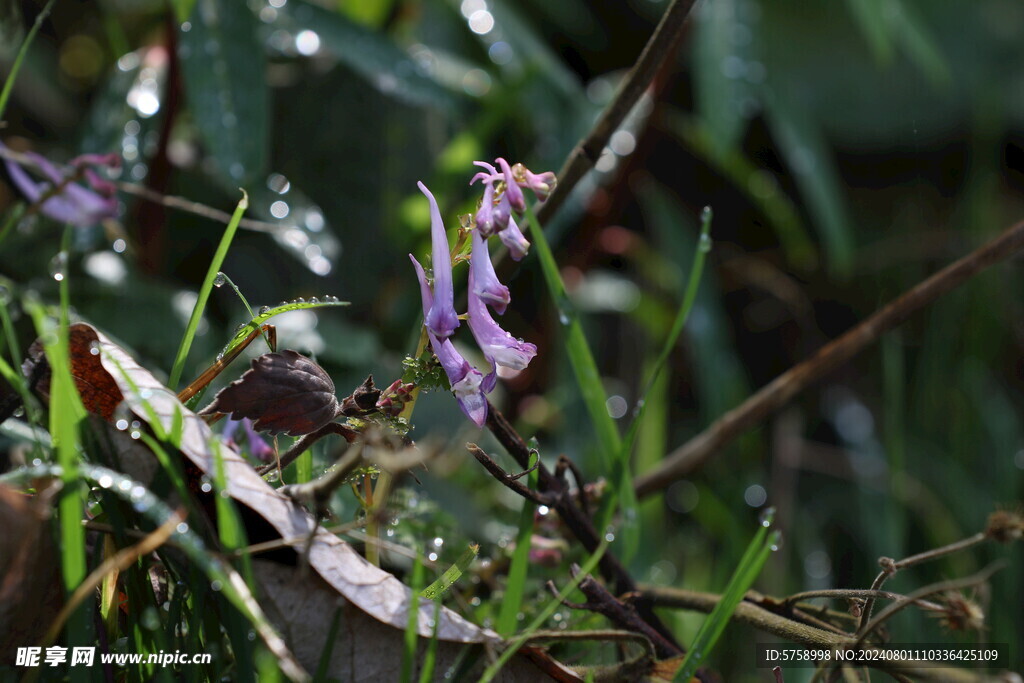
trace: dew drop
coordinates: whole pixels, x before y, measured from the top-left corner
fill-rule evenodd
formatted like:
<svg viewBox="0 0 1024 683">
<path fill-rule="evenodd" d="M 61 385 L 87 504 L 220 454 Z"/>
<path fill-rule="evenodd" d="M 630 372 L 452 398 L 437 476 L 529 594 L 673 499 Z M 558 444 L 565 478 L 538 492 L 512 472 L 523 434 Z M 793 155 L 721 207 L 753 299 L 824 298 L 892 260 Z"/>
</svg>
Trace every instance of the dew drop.
<svg viewBox="0 0 1024 683">
<path fill-rule="evenodd" d="M 127 429 L 129 425 L 128 421 L 125 419 L 118 419 L 115 424 L 115 427 L 119 430 L 123 431 Z"/>
<path fill-rule="evenodd" d="M 299 297 L 294 300 L 294 303 L 306 303 L 305 299 L 303 297 Z"/>
<path fill-rule="evenodd" d="M 266 315 L 270 313 L 271 309 L 269 306 L 263 305 L 265 306 L 260 307 L 258 314 L 262 316 L 262 315 Z"/>
<path fill-rule="evenodd" d="M 61 251 L 51 259 L 50 266 L 50 272 L 53 279 L 59 282 L 64 280 L 68 257 L 66 251 Z"/>
<path fill-rule="evenodd" d="M 319 303 L 319 299 L 316 297 L 312 297 L 308 300 L 308 302 L 313 304 L 317 304 Z"/>
<path fill-rule="evenodd" d="M 774 507 L 769 506 L 762 511 L 759 517 L 760 522 L 763 527 L 769 527 L 773 523 L 776 511 Z"/>
<path fill-rule="evenodd" d="M 567 313 L 563 311 L 559 311 L 558 315 L 560 323 L 565 326 L 569 325 L 570 319 Z"/>
<path fill-rule="evenodd" d="M 219 592 L 222 588 L 222 583 L 218 580 L 213 580 L 210 585 L 212 591 Z"/>
<path fill-rule="evenodd" d="M 89 353 L 94 356 L 99 355 L 100 351 L 98 342 L 92 341 L 89 346 Z"/>
<path fill-rule="evenodd" d="M 215 277 L 213 281 L 213 286 L 217 287 L 221 287 L 225 284 L 227 280 L 227 276 L 222 272 L 218 272 Z"/>
<path fill-rule="evenodd" d="M 698 248 L 700 252 L 705 254 L 710 252 L 712 248 L 712 240 L 709 235 L 705 234 L 701 234 L 698 244 Z"/>
</svg>

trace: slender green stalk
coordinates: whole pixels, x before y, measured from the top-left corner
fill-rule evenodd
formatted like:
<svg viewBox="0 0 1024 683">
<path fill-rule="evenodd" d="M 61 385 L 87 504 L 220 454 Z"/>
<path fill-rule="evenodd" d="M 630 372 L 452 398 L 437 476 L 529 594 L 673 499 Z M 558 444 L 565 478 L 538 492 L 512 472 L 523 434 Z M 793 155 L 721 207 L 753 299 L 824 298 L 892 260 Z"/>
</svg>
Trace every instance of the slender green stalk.
<svg viewBox="0 0 1024 683">
<path fill-rule="evenodd" d="M 770 554 L 777 546 L 779 539 L 779 532 L 770 530 L 773 512 L 766 512 L 762 519 L 761 525 L 738 564 L 722 596 L 708 617 L 701 626 L 686 657 L 672 681 L 681 682 L 690 681 L 697 669 L 708 657 L 746 592 L 756 579 Z"/>
<path fill-rule="evenodd" d="M 168 384 L 170 388 L 175 389 L 179 383 L 190 348 L 193 341 L 200 321 L 214 284 L 215 279 L 226 256 L 240 221 L 245 211 L 248 207 L 248 197 L 243 189 L 243 197 L 238 203 L 235 210 L 219 244 L 201 287 L 198 296 L 175 359 Z"/>
<path fill-rule="evenodd" d="M 0 230 L 0 243 L 1 245 L 10 232 L 24 214 L 26 206 L 23 202 L 17 202 L 10 210 Z"/>
<path fill-rule="evenodd" d="M 32 26 L 21 45 L 0 94 L 0 120 L 2 120 L 9 98 L 27 52 L 42 24 L 49 15 L 55 0 L 49 0 L 37 16 Z"/>
<path fill-rule="evenodd" d="M 400 678 L 401 683 L 411 683 L 414 675 L 418 637 L 418 619 L 420 611 L 421 590 L 424 579 L 424 568 L 421 553 L 418 552 L 413 567 L 411 578 L 411 591 L 409 601 L 407 627 L 404 636 L 404 642 Z"/>
<path fill-rule="evenodd" d="M 524 594 L 529 562 L 529 551 L 534 528 L 535 503 L 524 498 L 519 520 L 515 547 L 507 577 L 505 593 L 501 604 L 496 626 L 496 631 L 505 638 L 511 637 L 515 632 Z M 535 490 L 537 486 L 538 473 L 535 469 L 529 476 L 529 487 Z"/>
<path fill-rule="evenodd" d="M 540 612 L 530 624 L 501 654 L 496 661 L 489 666 L 479 680 L 480 683 L 488 683 L 494 679 L 502 668 L 508 661 L 551 616 L 564 602 L 586 576 L 593 572 L 610 544 L 606 536 L 572 579 Z"/>
<path fill-rule="evenodd" d="M 457 559 L 455 563 L 442 573 L 442 576 L 421 591 L 419 595 L 431 600 L 438 600 L 469 569 L 479 552 L 479 544 L 470 544 Z"/>
</svg>

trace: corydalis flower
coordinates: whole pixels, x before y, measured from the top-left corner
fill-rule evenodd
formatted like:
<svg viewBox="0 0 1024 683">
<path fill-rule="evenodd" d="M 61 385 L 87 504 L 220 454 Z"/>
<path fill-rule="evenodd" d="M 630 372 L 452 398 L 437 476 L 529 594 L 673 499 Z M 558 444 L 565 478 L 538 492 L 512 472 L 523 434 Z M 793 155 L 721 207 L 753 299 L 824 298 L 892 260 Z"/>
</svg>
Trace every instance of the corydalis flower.
<svg viewBox="0 0 1024 683">
<path fill-rule="evenodd" d="M 492 363 L 518 371 L 525 369 L 532 358 L 536 356 L 537 348 L 534 344 L 517 339 L 498 325 L 490 315 L 482 298 L 475 293 L 473 272 L 471 269 L 469 282 L 470 290 L 468 301 L 468 320 L 471 331 L 485 357 Z"/>
<path fill-rule="evenodd" d="M 471 286 L 473 293 L 486 301 L 500 314 L 504 313 L 510 298 L 508 287 L 501 284 L 496 275 L 490 256 L 485 238 L 481 236 L 479 230 L 473 230 L 472 235 L 472 246 L 470 268 L 473 274 L 471 281 L 475 283 Z"/>
<path fill-rule="evenodd" d="M 121 159 L 116 155 L 84 155 L 71 161 L 71 165 L 77 168 L 90 187 L 88 188 L 71 181 L 75 176 L 65 174 L 46 158 L 30 151 L 22 156 L 34 164 L 50 182 L 39 182 L 33 179 L 21 164 L 9 158 L 4 159 L 5 166 L 12 182 L 30 203 L 36 204 L 41 202 L 39 209 L 43 214 L 55 220 L 81 227 L 90 226 L 117 215 L 118 205 L 114 185 L 100 177 L 95 168 L 118 168 Z M 2 150 L 8 149 L 0 144 Z"/>
<path fill-rule="evenodd" d="M 514 219 L 510 217 L 507 228 L 498 234 L 499 238 L 508 249 L 513 260 L 518 261 L 522 259 L 528 252 L 531 243 L 524 236 Z"/>
<path fill-rule="evenodd" d="M 478 426 L 483 426 L 487 416 L 487 400 L 485 394 L 493 389 L 497 377 L 494 372 L 485 377 L 482 373 L 468 363 L 458 352 L 450 340 L 441 340 L 428 332 L 431 347 L 447 376 L 453 393 L 461 410 Z"/>
<path fill-rule="evenodd" d="M 447 339 L 460 324 L 454 306 L 454 295 L 451 258 L 445 229 L 436 200 L 423 183 L 419 181 L 418 186 L 430 202 L 432 250 L 431 261 L 433 268 L 434 282 L 432 290 L 428 283 L 423 268 L 413 256 L 409 255 L 414 264 L 420 281 L 424 315 L 424 323 L 429 331 L 440 339 Z"/>
<path fill-rule="evenodd" d="M 556 185 L 557 180 L 555 174 L 549 171 L 538 174 L 531 173 L 522 163 L 517 163 L 511 168 L 511 173 L 516 183 L 522 187 L 526 187 L 532 190 L 540 201 L 546 200 Z"/>
<path fill-rule="evenodd" d="M 234 437 L 240 425 L 243 429 L 248 443 L 249 454 L 261 462 L 270 462 L 274 455 L 274 450 L 254 429 L 251 418 L 244 418 L 236 421 L 229 416 L 225 423 L 222 435 L 230 447 L 237 447 Z"/>
</svg>

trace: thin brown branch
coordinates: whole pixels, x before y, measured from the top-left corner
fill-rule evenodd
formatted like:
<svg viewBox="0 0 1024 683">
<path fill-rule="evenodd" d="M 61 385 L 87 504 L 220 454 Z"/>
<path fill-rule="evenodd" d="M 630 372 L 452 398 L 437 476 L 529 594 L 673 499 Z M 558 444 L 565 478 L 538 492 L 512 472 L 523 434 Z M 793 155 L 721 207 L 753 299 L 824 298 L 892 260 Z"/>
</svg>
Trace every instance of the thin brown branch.
<svg viewBox="0 0 1024 683">
<path fill-rule="evenodd" d="M 539 505 L 546 505 L 550 506 L 553 501 L 550 495 L 546 495 L 533 490 L 517 481 L 515 476 L 507 473 L 484 451 L 475 444 L 467 443 L 466 448 L 497 481 L 519 495 Z"/>
<path fill-rule="evenodd" d="M 569 531 L 589 553 L 593 553 L 600 544 L 600 538 L 591 520 L 577 505 L 565 481 L 555 476 L 542 462 L 538 468 L 538 492 L 550 494 L 551 499 L 548 506 L 555 510 Z M 523 469 L 529 469 L 531 450 L 524 440 L 495 406 L 489 403 L 486 426 L 505 449 Z M 601 574 L 610 585 L 614 593 L 621 595 L 635 590 L 636 584 L 627 570 L 611 552 L 605 552 L 599 563 Z M 641 618 L 673 645 L 677 645 L 674 637 L 648 605 L 638 605 L 638 611 Z"/>
<path fill-rule="evenodd" d="M 608 105 L 587 136 L 577 144 L 558 172 L 558 183 L 547 200 L 539 208 L 537 218 L 542 225 L 546 224 L 562 205 L 578 183 L 595 164 L 608 143 L 611 136 L 619 127 L 651 83 L 658 71 L 674 53 L 682 35 L 683 26 L 696 0 L 673 0 L 651 37 L 614 98 Z"/>
<path fill-rule="evenodd" d="M 344 425 L 332 422 L 302 437 L 291 446 L 280 458 L 278 462 L 268 464 L 256 469 L 257 473 L 262 476 L 278 469 L 282 470 L 295 460 L 318 440 L 330 434 L 336 434 L 342 436 L 350 443 L 354 442 L 358 436 L 358 432 Z"/>
<path fill-rule="evenodd" d="M 829 648 L 834 649 L 852 647 L 856 642 L 856 638 L 835 634 L 802 624 L 767 610 L 745 599 L 739 603 L 733 615 L 733 619 L 763 632 L 772 634 L 791 642 L 802 644 L 814 648 Z M 1000 679 L 961 669 L 914 666 L 869 656 L 870 665 L 893 676 L 905 675 L 916 681 L 958 683 L 981 683 Z M 656 586 L 643 585 L 639 591 L 640 599 L 660 607 L 675 608 L 710 613 L 720 600 L 720 595 Z M 914 600 L 925 597 L 925 595 L 907 596 Z M 958 581 L 963 582 L 976 579 L 978 575 Z"/>
<path fill-rule="evenodd" d="M 751 396 L 739 406 L 717 420 L 701 433 L 671 453 L 653 470 L 638 477 L 635 484 L 637 495 L 642 497 L 663 489 L 677 479 L 692 472 L 738 437 L 780 408 L 809 385 L 849 360 L 889 330 L 906 320 L 910 315 L 935 301 L 940 296 L 952 290 L 983 270 L 1006 259 L 1024 247 L 1024 220 L 1014 225 L 989 242 L 915 286 L 856 326 L 822 348 L 810 358 L 787 371 Z"/>
<path fill-rule="evenodd" d="M 660 659 L 676 656 L 683 653 L 682 649 L 662 636 L 640 617 L 635 607 L 616 598 L 602 584 L 588 575 L 580 583 L 578 587 L 588 600 L 581 605 L 572 605 L 573 607 L 599 613 L 621 628 L 640 634 L 649 639 Z M 574 566 L 574 574 L 580 569 Z"/>
<path fill-rule="evenodd" d="M 970 548 L 988 539 L 986 532 L 980 532 L 972 536 L 941 547 L 932 549 L 897 561 L 886 557 L 880 558 L 879 563 L 883 568 L 872 584 L 870 591 L 879 591 L 886 581 L 898 571 L 925 562 L 943 557 L 949 554 Z M 863 630 L 871 618 L 874 605 L 874 598 L 868 598 L 865 603 L 860 624 L 859 631 Z"/>
<path fill-rule="evenodd" d="M 857 641 L 858 646 L 875 629 L 896 613 L 915 603 L 917 600 L 948 591 L 957 591 L 977 586 L 987 582 L 990 577 L 1005 566 L 1006 562 L 996 562 L 976 574 L 963 578 L 939 582 L 924 587 L 908 595 L 902 600 L 892 603 L 882 610 L 862 627 L 859 631 Z"/>
</svg>

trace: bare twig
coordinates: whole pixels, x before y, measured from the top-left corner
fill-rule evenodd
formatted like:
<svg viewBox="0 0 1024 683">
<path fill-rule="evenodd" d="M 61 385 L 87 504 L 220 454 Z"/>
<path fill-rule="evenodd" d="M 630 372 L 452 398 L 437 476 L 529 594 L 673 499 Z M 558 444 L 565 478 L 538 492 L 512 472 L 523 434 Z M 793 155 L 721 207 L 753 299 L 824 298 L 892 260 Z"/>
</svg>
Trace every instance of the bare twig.
<svg viewBox="0 0 1024 683">
<path fill-rule="evenodd" d="M 551 505 L 553 501 L 550 495 L 535 491 L 517 481 L 514 476 L 507 473 L 484 451 L 475 444 L 467 443 L 466 448 L 494 478 L 517 494 L 539 505 Z"/>
<path fill-rule="evenodd" d="M 659 658 L 668 658 L 684 653 L 680 647 L 666 639 L 641 618 L 633 605 L 622 602 L 613 595 L 599 582 L 587 575 L 580 583 L 578 588 L 587 598 L 586 603 L 578 604 L 566 602 L 565 604 L 571 608 L 592 611 L 602 615 L 621 628 L 643 635 L 651 642 Z M 573 576 L 579 572 L 579 566 L 573 565 Z M 555 589 L 555 595 L 559 594 Z"/>
<path fill-rule="evenodd" d="M 330 434 L 336 434 L 342 436 L 350 443 L 354 442 L 358 436 L 358 432 L 344 425 L 332 422 L 301 438 L 296 442 L 280 457 L 279 462 L 273 463 L 257 468 L 257 473 L 263 476 L 277 469 L 284 469 L 320 439 Z"/>
<path fill-rule="evenodd" d="M 967 549 L 987 540 L 988 536 L 985 532 L 980 532 L 970 537 L 938 548 L 932 549 L 897 561 L 887 557 L 883 557 L 879 560 L 882 570 L 872 583 L 871 591 L 879 591 L 886 581 L 898 571 L 928 561 L 940 558 L 958 551 Z M 858 632 L 862 632 L 871 617 L 875 601 L 873 597 L 866 600 Z"/>
<path fill-rule="evenodd" d="M 949 591 L 956 591 L 980 585 L 988 581 L 991 576 L 1004 567 L 1006 563 L 1001 561 L 992 564 L 974 575 L 963 578 L 934 583 L 911 593 L 904 598 L 889 605 L 860 628 L 856 643 L 859 645 L 877 627 L 896 613 L 923 598 Z"/>
<path fill-rule="evenodd" d="M 735 621 L 749 625 L 758 630 L 775 635 L 786 640 L 816 648 L 840 649 L 854 646 L 857 641 L 854 637 L 836 634 L 799 623 L 769 611 L 745 599 L 739 603 L 733 615 Z M 978 683 L 1002 680 L 970 671 L 948 667 L 939 668 L 909 665 L 901 662 L 887 661 L 881 657 L 868 657 L 869 665 L 895 677 L 901 675 L 910 677 L 914 680 L 953 683 Z M 639 591 L 640 599 L 661 607 L 671 607 L 708 613 L 714 609 L 721 597 L 715 594 L 645 585 Z M 959 580 L 960 588 L 965 581 L 977 583 L 979 575 Z M 913 594 L 907 599 L 916 600 L 927 596 Z M 948 585 L 934 585 L 940 591 L 948 589 Z"/>
<path fill-rule="evenodd" d="M 781 407 L 810 384 L 844 363 L 878 339 L 880 335 L 906 320 L 909 316 L 990 266 L 1006 259 L 1024 247 L 1024 220 L 1014 225 L 989 242 L 920 283 L 820 350 L 810 358 L 787 371 L 751 396 L 739 406 L 717 420 L 701 433 L 671 453 L 653 470 L 637 478 L 635 483 L 637 495 L 642 497 L 663 489 L 675 480 L 693 471 L 739 436 Z"/>
<path fill-rule="evenodd" d="M 569 531 L 589 553 L 593 553 L 600 544 L 600 538 L 591 520 L 576 504 L 564 480 L 556 477 L 541 463 L 538 468 L 538 491 L 550 495 L 550 500 L 545 504 L 556 511 Z M 529 468 L 531 450 L 505 417 L 494 405 L 489 403 L 486 426 L 506 450 L 524 470 Z M 606 551 L 601 558 L 599 565 L 602 574 L 612 587 L 613 592 L 620 595 L 635 590 L 636 585 L 631 575 L 612 553 Z M 638 611 L 641 618 L 669 642 L 677 646 L 674 637 L 648 605 L 638 605 Z"/>
<path fill-rule="evenodd" d="M 682 35 L 682 28 L 696 0 L 673 0 L 638 59 L 625 79 L 614 99 L 609 104 L 586 137 L 577 144 L 558 172 L 558 183 L 547 200 L 542 204 L 537 213 L 537 219 L 542 225 L 547 223 L 560 207 L 584 175 L 595 165 L 611 136 L 619 127 L 653 80 L 655 75 L 669 57 L 673 55 Z"/>
</svg>

